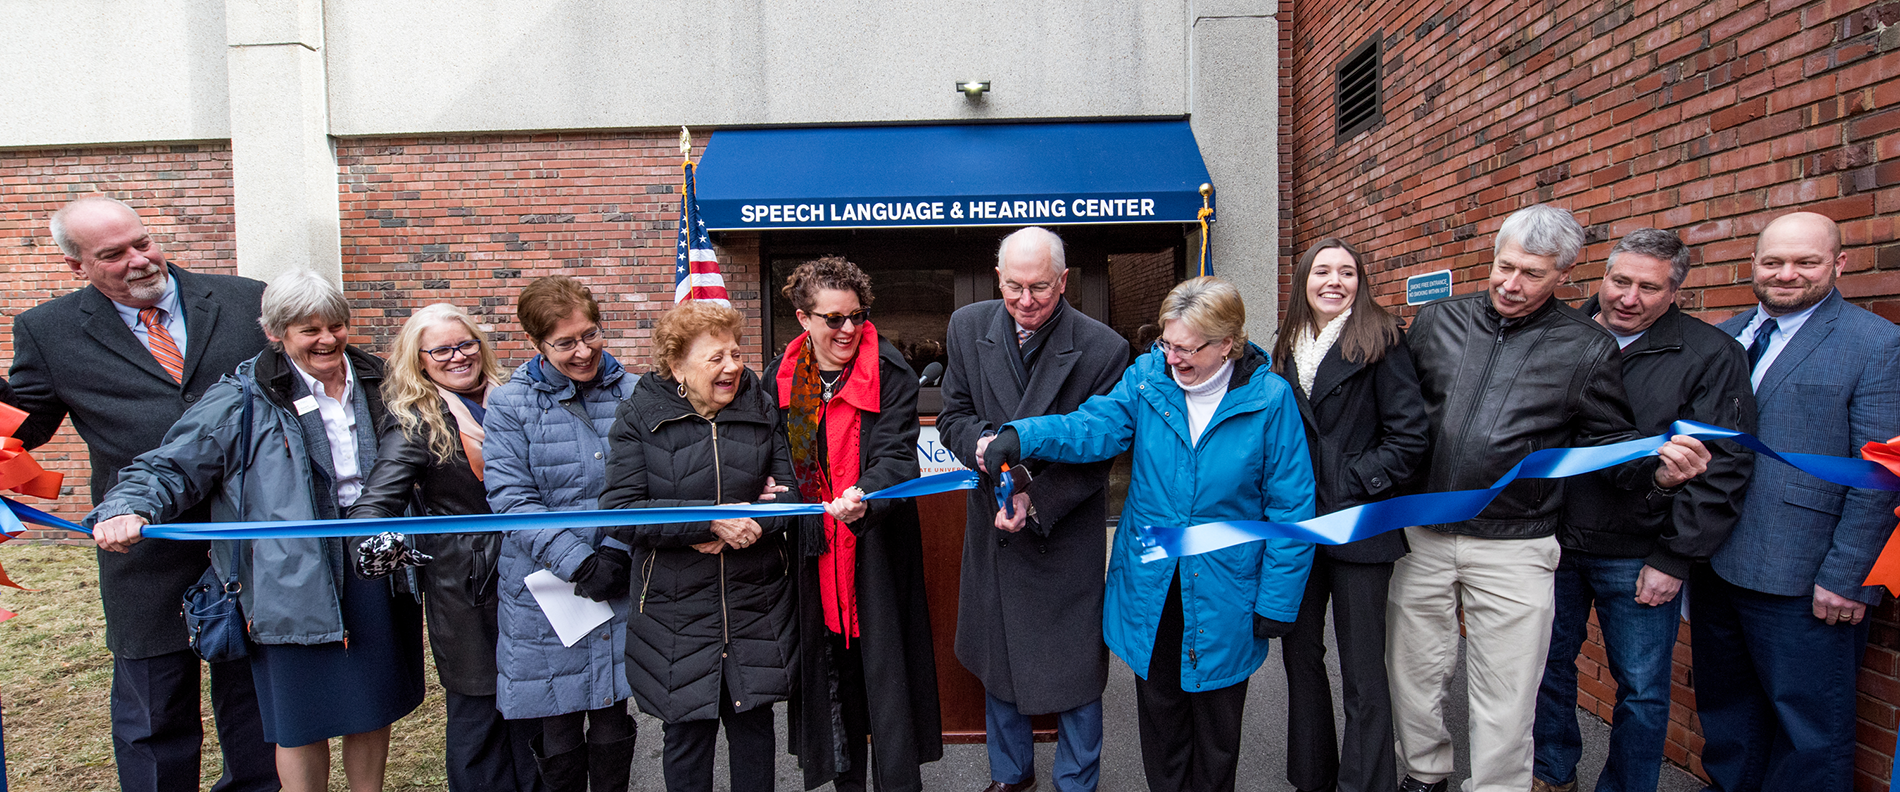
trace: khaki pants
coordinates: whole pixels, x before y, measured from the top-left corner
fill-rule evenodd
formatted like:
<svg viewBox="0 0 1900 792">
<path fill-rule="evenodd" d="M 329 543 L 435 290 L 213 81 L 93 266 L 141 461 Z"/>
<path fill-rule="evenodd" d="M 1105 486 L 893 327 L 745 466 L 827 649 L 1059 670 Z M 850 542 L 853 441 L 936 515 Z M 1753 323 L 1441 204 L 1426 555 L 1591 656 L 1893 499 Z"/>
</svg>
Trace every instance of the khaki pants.
<svg viewBox="0 0 1900 792">
<path fill-rule="evenodd" d="M 1450 776 L 1454 770 L 1452 738 L 1443 721 L 1443 700 L 1459 647 L 1458 608 L 1463 607 L 1466 631 L 1471 773 L 1465 792 L 1525 792 L 1532 784 L 1534 707 L 1550 638 L 1554 607 L 1553 582 L 1561 551 L 1555 538 L 1491 539 L 1440 533 L 1410 526 L 1405 529 L 1412 551 L 1396 563 L 1388 592 L 1387 659 L 1400 757 L 1408 775 L 1430 784 Z"/>
</svg>

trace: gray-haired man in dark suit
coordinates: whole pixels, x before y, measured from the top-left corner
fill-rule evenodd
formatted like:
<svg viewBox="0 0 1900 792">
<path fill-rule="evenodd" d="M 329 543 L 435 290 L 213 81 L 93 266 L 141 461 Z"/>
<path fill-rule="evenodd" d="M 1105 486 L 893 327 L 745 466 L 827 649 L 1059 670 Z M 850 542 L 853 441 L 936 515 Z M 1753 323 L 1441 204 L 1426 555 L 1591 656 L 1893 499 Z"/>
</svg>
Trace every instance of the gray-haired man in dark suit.
<svg viewBox="0 0 1900 792">
<path fill-rule="evenodd" d="M 1018 792 L 1036 787 L 1030 715 L 1059 713 L 1053 787 L 1060 792 L 1085 792 L 1097 786 L 1102 735 L 1101 699 L 1109 665 L 1101 625 L 1106 568 L 1106 482 L 1110 462 L 1078 465 L 1029 463 L 1034 483 L 1014 500 L 1014 517 L 999 509 L 989 484 L 969 494 L 955 651 L 960 662 L 984 683 L 992 792 Z M 1009 235 L 999 248 L 997 272 L 1003 299 L 963 306 L 951 318 L 947 340 L 948 362 L 938 426 L 944 445 L 973 469 L 980 469 L 983 450 L 997 428 L 1014 419 L 1074 411 L 1088 397 L 1110 391 L 1127 365 L 1127 343 L 1110 328 L 1082 314 L 1065 301 L 1066 267 L 1061 239 L 1043 228 L 1029 227 Z"/>
<path fill-rule="evenodd" d="M 258 320 L 263 284 L 250 279 L 195 273 L 170 265 L 134 210 L 111 197 L 91 196 L 73 201 L 52 216 L 51 233 L 73 273 L 90 285 L 20 313 L 14 323 L 14 358 L 9 376 L 20 407 L 30 415 L 17 434 L 29 450 L 48 441 L 68 415 L 90 452 L 94 504 L 116 483 L 118 471 L 142 453 L 157 447 L 168 429 L 207 388 L 266 346 Z M 198 790 L 203 733 L 200 709 L 200 661 L 188 646 L 181 613 L 182 594 L 208 568 L 208 542 L 145 541 L 128 554 L 99 552 L 100 586 L 114 666 L 111 706 L 115 761 L 123 790 Z M 278 789 L 273 748 L 263 741 L 258 705 L 247 659 L 211 666 L 212 702 L 226 767 L 213 792 Z M 203 509 L 188 513 L 181 522 L 204 521 Z"/>
<path fill-rule="evenodd" d="M 1705 739 L 1702 759 L 1713 789 L 1731 792 L 1771 789 L 1849 790 L 1853 785 L 1857 672 L 1868 635 L 1867 608 L 1881 601 L 1881 589 L 1862 585 L 1893 526 L 1894 493 L 1849 488 L 1819 480 L 1779 462 L 1759 461 L 1737 524 L 1711 560 L 1692 575 L 1691 622 L 1698 711 Z M 1854 457 L 1868 441 L 1883 442 L 1900 428 L 1900 327 L 1845 301 L 1833 286 L 1846 261 L 1838 226 L 1822 215 L 1802 212 L 1777 217 L 1759 235 L 1753 260 L 1753 287 L 1759 305 L 1719 325 L 1747 349 L 1759 412 L 1757 436 L 1777 451 Z"/>
</svg>

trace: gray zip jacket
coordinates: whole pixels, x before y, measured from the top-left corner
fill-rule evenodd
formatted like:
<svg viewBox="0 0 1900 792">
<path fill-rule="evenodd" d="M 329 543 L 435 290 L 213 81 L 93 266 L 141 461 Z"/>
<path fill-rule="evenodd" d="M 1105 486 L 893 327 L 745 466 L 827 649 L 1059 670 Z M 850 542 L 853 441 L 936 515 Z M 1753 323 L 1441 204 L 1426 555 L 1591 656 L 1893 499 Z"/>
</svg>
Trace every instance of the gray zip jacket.
<svg viewBox="0 0 1900 792">
<path fill-rule="evenodd" d="M 267 349 L 212 386 L 168 431 L 160 446 L 136 458 L 85 521 L 88 525 L 123 514 L 139 514 L 155 525 L 170 522 L 198 503 L 208 500 L 213 522 L 336 519 L 334 472 L 321 422 L 316 410 L 300 416 L 292 404 L 309 392 L 281 352 Z M 348 569 L 344 538 L 289 538 L 213 543 L 212 562 L 222 578 L 235 560 L 240 589 L 240 605 L 255 643 L 310 645 L 342 641 L 348 636 L 337 595 Z M 357 415 L 358 464 L 366 472 L 376 457 L 376 427 L 381 416 L 382 360 L 349 346 L 346 351 L 357 381 L 351 396 Z M 251 379 L 252 440 L 248 470 L 241 455 L 243 390 L 240 378 Z"/>
</svg>

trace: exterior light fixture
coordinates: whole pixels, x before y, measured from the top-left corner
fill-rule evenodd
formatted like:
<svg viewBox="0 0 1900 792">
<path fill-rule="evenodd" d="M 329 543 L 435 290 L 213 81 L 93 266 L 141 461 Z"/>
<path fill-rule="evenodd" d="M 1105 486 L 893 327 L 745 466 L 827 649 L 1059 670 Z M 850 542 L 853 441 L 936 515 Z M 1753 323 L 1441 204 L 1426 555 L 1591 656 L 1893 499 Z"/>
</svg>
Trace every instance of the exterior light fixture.
<svg viewBox="0 0 1900 792">
<path fill-rule="evenodd" d="M 979 99 L 984 94 L 990 91 L 991 81 L 962 81 L 955 84 L 956 90 L 965 94 L 966 98 L 973 100 Z"/>
</svg>

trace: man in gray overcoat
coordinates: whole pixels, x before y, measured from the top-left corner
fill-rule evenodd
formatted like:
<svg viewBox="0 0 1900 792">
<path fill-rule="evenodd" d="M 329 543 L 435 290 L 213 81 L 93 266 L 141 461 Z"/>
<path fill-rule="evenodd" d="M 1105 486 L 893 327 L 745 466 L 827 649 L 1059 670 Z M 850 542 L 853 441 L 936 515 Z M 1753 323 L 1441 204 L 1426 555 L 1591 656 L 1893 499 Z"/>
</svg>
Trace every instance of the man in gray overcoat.
<svg viewBox="0 0 1900 792">
<path fill-rule="evenodd" d="M 1059 714 L 1053 787 L 1061 792 L 1086 792 L 1096 789 L 1102 740 L 1102 697 L 1109 665 L 1101 627 L 1106 556 L 1107 476 L 1111 462 L 1077 465 L 1029 462 L 1033 483 L 1014 497 L 1014 517 L 997 508 L 992 470 L 969 496 L 955 649 L 958 659 L 985 685 L 987 740 L 992 782 L 984 792 L 1022 792 L 1036 787 L 1030 715 Z M 1004 298 L 965 306 L 951 317 L 947 342 L 948 364 L 937 426 L 944 444 L 972 469 L 982 470 L 981 453 L 996 430 L 1010 420 L 1073 411 L 1091 396 L 1109 392 L 1127 365 L 1127 343 L 1110 328 L 1082 314 L 1065 301 L 1066 268 L 1061 238 L 1043 228 L 1029 226 L 1006 237 L 999 249 L 997 273 Z"/>
</svg>

